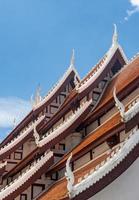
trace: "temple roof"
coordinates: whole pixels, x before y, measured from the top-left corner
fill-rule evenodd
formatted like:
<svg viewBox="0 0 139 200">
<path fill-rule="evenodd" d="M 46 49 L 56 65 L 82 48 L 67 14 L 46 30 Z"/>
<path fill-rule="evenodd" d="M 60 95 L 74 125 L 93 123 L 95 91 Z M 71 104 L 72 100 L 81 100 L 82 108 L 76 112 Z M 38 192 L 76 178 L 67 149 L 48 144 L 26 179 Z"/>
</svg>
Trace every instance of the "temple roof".
<svg viewBox="0 0 139 200">
<path fill-rule="evenodd" d="M 109 102 L 113 100 L 113 90 L 115 86 L 119 94 L 123 92 L 126 88 L 127 87 L 137 79 L 138 79 L 139 69 L 139 57 L 136 57 L 133 61 L 128 64 L 112 79 L 107 88 L 98 106 L 94 112 L 90 113 L 89 114 L 85 120 L 85 121 L 89 122 L 88 121 L 92 115 L 93 117 L 95 113 L 98 112 L 99 109 L 105 108 L 105 105 Z M 121 119 L 120 115 L 117 109 L 117 114 L 114 115 L 108 120 L 94 131 L 87 136 L 79 145 L 72 150 L 73 156 L 73 157 L 78 155 L 77 154 L 81 151 L 84 151 L 85 148 L 95 142 L 103 136 L 105 135 L 113 129 L 118 126 L 122 125 Z M 55 166 L 62 166 L 66 161 L 69 155 L 69 152 L 68 154 L 64 156 L 64 158 L 57 163 L 54 167 L 56 169 L 58 168 Z M 125 75 L 126 73 L 126 77 Z"/>
<path fill-rule="evenodd" d="M 135 128 L 133 130 L 125 141 L 110 149 L 106 151 L 102 154 L 86 164 L 78 169 L 74 171 L 74 175 L 75 181 L 72 190 L 71 188 L 72 195 L 72 199 L 76 199 L 76 195 L 78 200 L 79 199 L 88 199 L 87 197 L 91 197 L 102 189 L 114 180 L 126 169 L 135 161 L 139 154 L 139 129 Z M 38 199 L 39 200 L 60 200 L 58 199 L 69 200 L 67 186 L 67 182 L 66 178 L 62 178 L 62 179 L 58 181 L 48 189 L 48 191 L 42 194 Z M 87 194 L 87 196 L 83 195 L 84 191 L 86 195 L 86 190 L 92 191 Z M 120 167 L 124 164 L 122 163 L 125 163 L 124 168 Z M 137 155 L 133 156 L 135 152 L 135 150 Z M 88 189 L 92 187 L 92 190 Z"/>
<path fill-rule="evenodd" d="M 56 93 L 64 84 L 69 78 L 70 76 L 74 77 L 74 75 L 76 76 L 78 81 L 80 81 L 80 78 L 77 71 L 72 63 L 72 62 L 73 57 L 71 60 L 71 63 L 69 67 L 62 77 L 48 93 L 38 104 L 33 107 L 33 108 L 29 113 L 14 129 L 1 143 L 0 146 L 1 147 L 8 143 L 14 136 L 22 130 L 22 128 L 23 128 L 30 123 L 38 111 L 39 113 L 41 108 L 41 111 L 48 102 L 49 104 L 51 100 Z"/>
<path fill-rule="evenodd" d="M 130 62 L 121 69 L 118 74 L 116 74 L 110 82 L 98 105 L 93 114 L 95 113 L 103 107 L 109 102 L 113 99 L 113 91 L 114 87 L 116 87 L 117 93 L 122 93 L 123 89 L 124 90 L 132 83 L 137 79 L 138 79 L 139 73 L 139 56 L 137 56 Z"/>
</svg>

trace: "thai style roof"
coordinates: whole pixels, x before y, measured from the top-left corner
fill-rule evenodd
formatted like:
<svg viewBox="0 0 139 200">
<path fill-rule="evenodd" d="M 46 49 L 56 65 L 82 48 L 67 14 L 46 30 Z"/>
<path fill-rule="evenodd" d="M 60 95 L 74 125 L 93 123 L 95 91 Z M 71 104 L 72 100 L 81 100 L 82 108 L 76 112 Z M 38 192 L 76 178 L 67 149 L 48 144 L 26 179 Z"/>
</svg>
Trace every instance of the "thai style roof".
<svg viewBox="0 0 139 200">
<path fill-rule="evenodd" d="M 118 95 L 122 96 L 123 91 L 127 89 L 132 84 L 136 81 L 138 81 L 139 67 L 139 56 L 137 56 L 120 70 L 118 74 L 115 75 L 108 85 L 105 92 L 102 97 L 99 103 L 93 113 L 90 113 L 87 119 L 87 121 L 89 120 L 90 116 L 95 116 L 96 113 L 103 108 L 109 103 L 113 101 L 114 103 L 113 95 L 113 91 L 115 86 Z M 125 75 L 126 73 L 126 77 Z"/>
<path fill-rule="evenodd" d="M 20 147 L 26 140 L 26 138 L 27 140 L 32 133 L 33 135 L 34 124 L 32 123 L 27 129 L 22 132 L 16 137 L 4 146 L 1 148 L 0 149 L 0 159 L 2 159 L 6 156 L 4 155 L 7 155 L 13 151 L 13 149 Z M 40 118 L 36 121 L 36 125 L 37 125 L 45 118 L 44 114 L 43 116 L 39 117 Z"/>
<path fill-rule="evenodd" d="M 36 180 L 37 178 L 37 177 L 33 178 L 39 170 L 41 170 L 45 167 L 43 166 L 49 165 L 46 167 L 49 167 L 50 163 L 50 161 L 48 165 L 48 161 L 53 157 L 53 152 L 49 151 L 50 152 L 45 152 L 45 154 L 41 156 L 38 160 L 34 161 L 30 167 L 16 179 L 0 191 L 0 199 L 3 200 L 7 200 L 13 196 L 14 196 L 15 191 L 20 189 L 20 191 L 22 191 L 21 187 L 25 188 L 24 189 L 28 187 L 30 182 L 30 179 L 32 179 Z M 39 175 L 37 175 L 38 176 L 39 179 Z M 24 185 L 25 183 L 26 185 L 26 186 Z"/>
<path fill-rule="evenodd" d="M 33 108 L 29 113 L 17 126 L 1 143 L 0 145 L 1 147 L 5 145 L 5 144 L 9 142 L 9 140 L 13 139 L 14 135 L 18 134 L 16 133 L 22 131 L 22 128 L 26 126 L 33 119 L 36 114 L 37 110 L 40 110 L 43 106 L 51 101 L 53 97 L 60 89 L 69 78 L 70 76 L 74 77 L 75 76 L 77 77 L 77 81 L 80 82 L 80 78 L 78 73 L 74 65 L 74 61 L 73 63 L 74 57 L 74 53 L 73 53 L 71 58 L 71 62 L 69 67 L 66 72 L 65 72 L 63 76 L 57 83 L 48 93 L 43 99 L 41 98 L 37 105 L 33 106 Z"/>
<path fill-rule="evenodd" d="M 126 64 L 128 63 L 128 60 L 122 48 L 119 44 L 118 41 L 118 37 L 117 33 L 116 26 L 115 27 L 113 37 L 112 44 L 109 50 L 108 51 L 104 56 L 88 74 L 77 86 L 76 88 L 78 91 L 80 93 L 90 86 L 100 75 L 104 70 L 116 52 L 117 51 L 119 51 Z"/>
<path fill-rule="evenodd" d="M 115 86 L 118 94 L 122 93 L 127 86 L 132 83 L 138 78 L 139 70 L 139 57 L 136 57 L 132 62 L 128 64 L 112 79 L 107 88 L 99 104 L 96 109 L 91 113 L 89 113 L 85 120 L 86 121 L 88 122 L 91 116 L 94 116 L 94 112 L 95 114 L 97 109 L 97 112 L 99 108 L 105 108 L 105 105 L 109 102 L 114 101 L 113 92 Z M 76 147 L 72 150 L 73 157 L 77 157 L 77 153 L 78 155 L 80 152 L 85 150 L 86 148 L 94 143 L 96 144 L 96 141 L 106 135 L 108 136 L 108 133 L 111 133 L 112 130 L 117 128 L 118 127 L 124 127 L 124 125 L 122 121 L 121 122 L 121 118 L 120 114 L 117 108 L 117 113 L 115 114 L 100 126 L 92 132 Z M 56 170 L 58 166 L 62 166 L 64 167 L 66 161 L 69 155 L 69 152 L 68 154 L 64 156 L 64 158 L 55 165 L 54 167 Z M 136 105 L 137 104 L 132 102 L 138 102 L 138 97 L 135 98 L 137 99 L 133 99 L 126 107 L 127 108 L 131 106 L 132 108 L 132 104 Z M 126 74 L 127 76 L 124 75 Z M 128 76 L 128 80 L 127 78 Z"/>
<path fill-rule="evenodd" d="M 47 134 L 43 136 L 42 140 L 37 141 L 38 146 L 41 147 L 49 143 L 65 131 L 74 123 L 75 123 L 80 116 L 84 113 L 91 104 L 92 102 L 92 100 L 89 101 L 85 102 L 83 102 L 81 106 L 80 104 L 80 106 L 78 109 L 77 107 L 77 110 L 73 113 L 64 121 L 57 127 L 51 132 L 49 133 L 45 133 Z"/>
<path fill-rule="evenodd" d="M 84 195 L 88 190 L 92 196 L 122 173 L 125 169 L 129 167 L 139 154 L 139 130 L 137 126 L 139 124 L 139 120 L 135 119 L 139 114 L 139 96 L 137 96 L 125 105 L 121 101 L 137 88 L 139 83 L 139 55 L 128 61 L 121 46 L 118 42 L 118 35 L 116 25 L 115 26 L 112 40 L 112 44 L 110 48 L 99 62 L 91 70 L 81 81 L 74 65 L 74 51 L 73 51 L 69 68 L 61 79 L 43 99 L 42 99 L 38 91 L 36 98 L 35 103 L 31 112 L 26 117 L 1 144 L 0 153 L 0 160 L 6 160 L 6 156 L 9 155 L 28 140 L 34 136 L 36 147 L 23 159 L 14 166 L 11 170 L 4 174 L 7 163 L 0 163 L 0 176 L 3 172 L 3 177 L 5 180 L 9 177 L 13 177 L 27 166 L 27 170 L 0 191 L 0 199 L 5 200 L 14 199 L 31 185 L 43 174 L 50 177 L 53 173 L 66 167 L 66 179 L 65 177 L 57 181 L 44 193 L 37 199 L 42 200 L 67 200 L 71 198 L 74 200 L 85 199 Z M 95 129 L 82 139 L 80 143 L 68 152 L 64 154 L 60 160 L 54 163 L 54 156 L 53 147 L 66 137 L 85 128 L 113 107 L 117 106 L 117 111 Z M 73 162 L 77 160 L 93 149 L 97 147 L 104 142 L 106 142 L 110 137 L 123 130 L 129 133 L 126 140 L 122 142 L 95 158 L 91 161 L 72 172 L 70 165 L 71 160 Z M 70 80 L 74 81 L 74 87 L 66 97 L 64 101 L 50 119 L 46 123 L 46 116 L 44 111 L 45 106 L 49 105 L 64 88 L 66 84 L 70 82 Z M 119 73 L 112 72 L 118 59 L 119 63 Z M 131 161 L 124 168 L 120 166 L 128 159 Z M 111 173 L 118 168 L 119 170 L 114 177 Z M 98 96 L 97 101 L 93 100 L 95 92 Z M 101 89 L 99 86 L 100 82 L 104 84 Z M 136 151 L 136 156 L 131 157 Z M 108 176 L 108 181 L 105 180 Z M 131 123 L 135 120 L 135 123 Z M 72 158 L 70 155 L 72 152 Z M 89 194 L 87 197 L 90 198 Z"/>
<path fill-rule="evenodd" d="M 127 157 L 134 149 L 139 143 L 139 130 L 136 126 L 131 132 L 129 136 L 126 140 L 110 150 L 107 151 L 98 157 L 94 159 L 74 172 L 75 182 L 73 187 L 71 191 L 72 192 L 70 198 L 73 199 L 81 193 L 81 194 L 90 187 L 91 187 L 100 181 L 106 176 L 122 163 Z M 68 195 L 67 184 L 66 178 L 62 178 L 62 179 L 58 181 L 44 194 L 40 197 L 37 199 L 42 200 L 48 200 L 46 199 L 53 200 L 57 200 L 61 199 L 65 200 L 69 199 Z M 79 197 L 80 199 L 85 199 L 83 196 L 83 198 Z M 138 154 L 139 156 L 139 152 L 138 150 Z M 91 198 L 91 193 L 88 196 L 90 195 Z"/>
</svg>

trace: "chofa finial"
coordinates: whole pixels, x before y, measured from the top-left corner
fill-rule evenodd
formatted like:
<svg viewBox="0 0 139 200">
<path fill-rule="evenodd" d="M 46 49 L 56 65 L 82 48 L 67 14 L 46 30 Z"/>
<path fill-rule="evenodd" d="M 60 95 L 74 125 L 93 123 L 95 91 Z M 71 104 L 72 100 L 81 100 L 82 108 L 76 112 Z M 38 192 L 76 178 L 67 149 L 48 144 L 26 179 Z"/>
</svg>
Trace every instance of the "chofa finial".
<svg viewBox="0 0 139 200">
<path fill-rule="evenodd" d="M 115 23 L 114 26 L 114 31 L 112 41 L 112 43 L 114 46 L 118 44 L 118 36 L 117 27 Z"/>
<path fill-rule="evenodd" d="M 113 95 L 115 102 L 115 104 L 119 111 L 121 116 L 121 120 L 124 121 L 125 112 L 125 108 L 123 104 L 121 103 L 123 102 L 120 102 L 116 95 L 116 89 L 114 86 Z"/>
<path fill-rule="evenodd" d="M 37 131 L 36 126 L 36 122 L 34 122 L 33 127 L 34 125 L 33 130 L 34 131 L 33 136 L 34 136 L 36 145 L 39 147 L 39 143 L 40 137 Z"/>
<path fill-rule="evenodd" d="M 40 84 L 39 84 L 36 90 L 35 95 L 32 95 L 31 98 L 31 103 L 34 108 L 36 106 L 41 102 L 42 98 L 40 92 L 41 94 L 41 89 Z"/>
<path fill-rule="evenodd" d="M 74 49 L 72 49 L 72 53 L 71 57 L 70 66 L 73 67 L 75 66 L 75 53 Z"/>
<path fill-rule="evenodd" d="M 70 164 L 72 157 L 72 152 L 68 159 L 66 163 L 66 170 L 65 174 L 67 181 L 67 186 L 68 192 L 70 199 L 72 197 L 72 193 L 74 182 L 74 175 L 71 169 Z"/>
</svg>

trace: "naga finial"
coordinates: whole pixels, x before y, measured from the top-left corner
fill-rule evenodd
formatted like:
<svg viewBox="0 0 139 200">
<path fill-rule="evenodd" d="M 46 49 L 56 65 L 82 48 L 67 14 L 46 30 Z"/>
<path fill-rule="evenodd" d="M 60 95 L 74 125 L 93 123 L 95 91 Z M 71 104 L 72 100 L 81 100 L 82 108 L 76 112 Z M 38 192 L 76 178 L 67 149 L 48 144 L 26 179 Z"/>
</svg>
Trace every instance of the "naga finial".
<svg viewBox="0 0 139 200">
<path fill-rule="evenodd" d="M 72 195 L 72 191 L 74 183 L 74 175 L 71 169 L 70 164 L 72 157 L 72 152 L 66 163 L 66 170 L 65 174 L 67 181 L 67 187 L 69 195 L 70 199 Z"/>
<path fill-rule="evenodd" d="M 120 102 L 116 95 L 116 88 L 114 88 L 113 93 L 114 98 L 116 107 L 117 107 L 119 111 L 123 121 L 124 121 L 125 110 L 125 106 Z"/>
<path fill-rule="evenodd" d="M 71 67 L 74 67 L 75 65 L 75 52 L 73 48 L 72 50 L 72 54 L 70 64 Z"/>
<path fill-rule="evenodd" d="M 33 131 L 34 131 L 33 136 L 34 136 L 36 145 L 39 146 L 39 143 L 40 137 L 36 129 L 36 122 L 34 122 L 34 126 Z"/>
<path fill-rule="evenodd" d="M 40 83 L 37 88 L 34 96 L 32 94 L 31 99 L 31 103 L 33 107 L 37 106 L 37 104 L 39 104 L 41 102 L 42 98 L 40 92 L 41 94 L 41 90 Z"/>
<path fill-rule="evenodd" d="M 114 25 L 114 31 L 112 39 L 112 42 L 113 46 L 117 45 L 118 43 L 118 36 L 117 27 L 115 23 Z"/>
</svg>

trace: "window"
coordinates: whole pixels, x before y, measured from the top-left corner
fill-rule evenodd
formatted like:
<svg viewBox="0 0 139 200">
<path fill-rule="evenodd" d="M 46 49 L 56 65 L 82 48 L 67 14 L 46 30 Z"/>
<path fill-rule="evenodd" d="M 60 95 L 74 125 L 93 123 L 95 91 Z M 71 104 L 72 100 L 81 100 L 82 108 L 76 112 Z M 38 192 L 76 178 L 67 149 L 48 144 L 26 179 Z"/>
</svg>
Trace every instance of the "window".
<svg viewBox="0 0 139 200">
<path fill-rule="evenodd" d="M 14 180 L 13 179 L 12 177 L 8 177 L 7 181 L 7 185 Z"/>
<path fill-rule="evenodd" d="M 116 134 L 107 139 L 107 142 L 110 148 L 111 148 L 119 143 L 120 141 L 119 133 L 117 134 Z"/>
<path fill-rule="evenodd" d="M 56 172 L 51 175 L 51 180 L 58 180 L 58 172 Z"/>
<path fill-rule="evenodd" d="M 15 152 L 14 155 L 14 159 L 17 160 L 21 160 L 22 158 L 22 152 Z"/>
<path fill-rule="evenodd" d="M 31 190 L 31 199 L 33 199 L 39 195 L 45 188 L 45 185 L 43 184 L 38 184 L 36 183 L 32 185 Z"/>
<path fill-rule="evenodd" d="M 61 143 L 60 145 L 59 143 L 59 150 L 61 150 L 65 151 L 65 144 Z"/>
<path fill-rule="evenodd" d="M 20 196 L 20 200 L 27 200 L 27 194 L 21 194 Z"/>
</svg>

